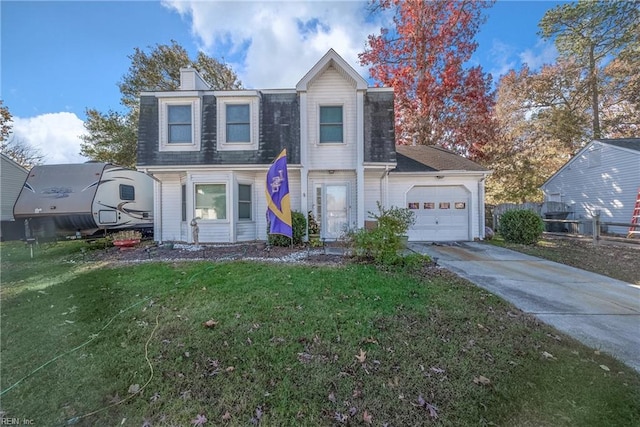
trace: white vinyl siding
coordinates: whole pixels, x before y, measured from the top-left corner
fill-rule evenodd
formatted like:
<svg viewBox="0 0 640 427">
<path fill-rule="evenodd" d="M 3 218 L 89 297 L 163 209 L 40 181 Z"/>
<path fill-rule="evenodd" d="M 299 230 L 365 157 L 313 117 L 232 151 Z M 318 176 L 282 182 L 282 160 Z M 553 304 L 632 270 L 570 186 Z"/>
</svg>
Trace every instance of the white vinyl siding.
<svg viewBox="0 0 640 427">
<path fill-rule="evenodd" d="M 573 219 L 587 219 L 592 218 L 596 211 L 600 211 L 602 222 L 611 222 L 630 223 L 640 181 L 640 152 L 633 150 L 627 150 L 607 144 L 593 142 L 579 153 L 542 187 L 547 201 L 554 194 L 560 194 L 562 202 L 572 206 L 573 213 Z M 629 227 L 608 227 L 609 232 L 620 234 L 626 234 Z"/>
<path fill-rule="evenodd" d="M 308 119 L 308 141 L 302 141 L 303 144 L 307 144 L 309 165 L 309 170 L 318 169 L 329 170 L 356 169 L 356 91 L 353 85 L 331 66 L 313 81 L 307 92 L 306 98 L 307 102 L 306 111 Z M 326 106 L 341 106 L 343 119 L 342 127 L 343 139 L 342 144 L 320 143 L 320 122 L 321 108 Z"/>
</svg>

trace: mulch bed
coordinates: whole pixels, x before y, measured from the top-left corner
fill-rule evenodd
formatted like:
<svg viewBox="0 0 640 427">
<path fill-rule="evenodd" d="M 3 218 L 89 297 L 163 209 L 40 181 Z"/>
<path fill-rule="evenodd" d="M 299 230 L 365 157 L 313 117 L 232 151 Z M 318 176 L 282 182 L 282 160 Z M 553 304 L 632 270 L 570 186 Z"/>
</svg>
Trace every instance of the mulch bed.
<svg viewBox="0 0 640 427">
<path fill-rule="evenodd" d="M 336 254 L 338 251 L 321 248 L 310 248 L 299 246 L 287 247 L 267 246 L 263 243 L 255 242 L 236 244 L 204 244 L 200 245 L 180 244 L 166 244 L 160 245 L 144 242 L 133 248 L 110 247 L 103 250 L 96 250 L 87 254 L 87 259 L 105 261 L 112 263 L 143 262 L 156 261 L 221 261 L 244 260 L 322 265 L 342 265 L 350 262 L 351 257 L 347 255 Z"/>
</svg>

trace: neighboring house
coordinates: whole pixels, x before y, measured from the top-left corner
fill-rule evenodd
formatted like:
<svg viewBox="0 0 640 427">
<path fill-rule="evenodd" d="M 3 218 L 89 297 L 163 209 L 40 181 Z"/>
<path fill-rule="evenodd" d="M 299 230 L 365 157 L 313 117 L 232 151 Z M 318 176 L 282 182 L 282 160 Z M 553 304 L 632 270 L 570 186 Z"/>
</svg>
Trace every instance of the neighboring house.
<svg viewBox="0 0 640 427">
<path fill-rule="evenodd" d="M 629 138 L 627 139 L 601 139 L 590 142 L 541 186 L 545 201 L 565 203 L 571 207 L 570 219 L 590 219 L 599 211 L 602 222 L 630 223 L 634 207 L 640 186 L 640 138 Z M 627 234 L 629 227 L 610 226 L 607 231 L 616 234 Z M 590 223 L 586 222 L 586 228 L 579 230 L 584 233 L 591 232 Z"/>
<path fill-rule="evenodd" d="M 322 238 L 339 239 L 347 229 L 363 228 L 370 212 L 377 212 L 377 201 L 386 206 L 409 207 L 417 213 L 418 220 L 408 235 L 413 241 L 471 240 L 484 237 L 484 180 L 489 172 L 476 164 L 447 151 L 431 147 L 396 147 L 394 133 L 394 96 L 392 88 L 373 88 L 333 50 L 329 51 L 292 89 L 213 91 L 194 69 L 182 69 L 180 90 L 165 92 L 146 92 L 141 94 L 137 162 L 137 169 L 155 176 L 155 238 L 159 241 L 193 241 L 190 220 L 198 218 L 200 243 L 263 240 L 267 237 L 265 186 L 266 171 L 283 148 L 287 150 L 289 186 L 292 210 L 312 214 L 320 225 Z"/>
<path fill-rule="evenodd" d="M 0 237 L 0 241 L 21 239 L 24 234 L 24 223 L 18 223 L 14 220 L 13 211 L 14 205 L 27 177 L 29 172 L 24 168 L 4 154 L 0 153 L 0 180 L 1 184 L 0 189 L 0 222 L 1 226 Z"/>
</svg>

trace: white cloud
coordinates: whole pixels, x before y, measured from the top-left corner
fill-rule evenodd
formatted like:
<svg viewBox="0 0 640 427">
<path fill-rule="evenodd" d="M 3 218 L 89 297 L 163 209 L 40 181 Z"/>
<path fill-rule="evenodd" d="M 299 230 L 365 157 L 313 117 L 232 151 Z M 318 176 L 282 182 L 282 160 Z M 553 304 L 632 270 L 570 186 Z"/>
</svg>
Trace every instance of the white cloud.
<svg viewBox="0 0 640 427">
<path fill-rule="evenodd" d="M 380 22 L 367 22 L 371 16 L 366 12 L 366 2 L 346 1 L 330 2 L 310 1 L 263 1 L 257 2 L 241 1 L 237 2 L 221 1 L 181 1 L 165 0 L 164 6 L 176 11 L 185 18 L 191 20 L 191 30 L 204 52 L 216 58 L 221 56 L 216 52 L 227 52 L 232 58 L 225 58 L 237 73 L 246 88 L 292 88 L 331 47 L 364 77 L 369 78 L 367 69 L 359 65 L 357 55 L 364 50 L 368 34 L 379 32 Z"/>
<path fill-rule="evenodd" d="M 14 137 L 27 143 L 44 155 L 43 164 L 58 164 L 81 163 L 89 160 L 79 154 L 81 141 L 79 136 L 86 132 L 83 125 L 83 121 L 73 113 L 64 112 L 41 115 L 29 118 L 13 117 L 13 131 Z"/>
<path fill-rule="evenodd" d="M 530 48 L 525 50 L 518 55 L 522 63 L 528 65 L 531 70 L 536 70 L 547 64 L 554 63 L 558 57 L 558 53 L 555 45 L 551 42 L 546 42 L 541 40 L 536 43 L 535 48 Z"/>
</svg>

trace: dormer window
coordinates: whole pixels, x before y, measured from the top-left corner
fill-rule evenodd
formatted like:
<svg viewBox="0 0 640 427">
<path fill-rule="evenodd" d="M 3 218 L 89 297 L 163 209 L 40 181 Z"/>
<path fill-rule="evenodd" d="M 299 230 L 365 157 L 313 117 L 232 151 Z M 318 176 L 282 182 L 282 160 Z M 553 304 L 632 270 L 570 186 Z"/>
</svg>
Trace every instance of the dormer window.
<svg viewBox="0 0 640 427">
<path fill-rule="evenodd" d="M 320 106 L 319 117 L 319 143 L 341 143 L 344 141 L 343 136 L 343 106 Z"/>
<path fill-rule="evenodd" d="M 226 143 L 251 143 L 250 128 L 250 104 L 226 104 Z"/>
<path fill-rule="evenodd" d="M 192 120 L 191 105 L 168 105 L 168 143 L 192 143 Z"/>
<path fill-rule="evenodd" d="M 195 98 L 169 97 L 159 99 L 159 119 L 160 151 L 196 151 L 200 149 L 201 142 L 200 139 L 200 115 L 201 105 L 200 98 Z"/>
<path fill-rule="evenodd" d="M 259 137 L 259 109 L 260 101 L 259 92 L 255 91 L 222 91 L 217 93 L 217 147 L 219 151 L 257 150 Z"/>
</svg>

